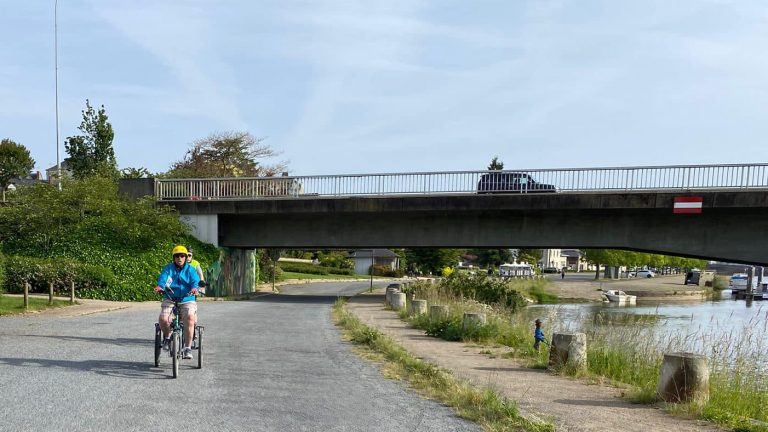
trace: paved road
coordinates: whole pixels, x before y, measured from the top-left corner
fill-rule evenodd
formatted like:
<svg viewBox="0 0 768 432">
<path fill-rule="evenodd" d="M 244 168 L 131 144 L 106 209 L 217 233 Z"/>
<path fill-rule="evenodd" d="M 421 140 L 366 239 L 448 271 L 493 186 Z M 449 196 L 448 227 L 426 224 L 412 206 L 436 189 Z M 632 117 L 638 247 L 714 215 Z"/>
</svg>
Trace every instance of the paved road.
<svg viewBox="0 0 768 432">
<path fill-rule="evenodd" d="M 152 335 L 158 307 L 146 305 L 131 309 L 79 317 L 59 318 L 41 315 L 0 318 L 0 431 L 59 430 L 63 431 L 148 430 L 305 431 L 428 431 L 481 430 L 476 425 L 457 418 L 448 408 L 422 399 L 406 390 L 402 385 L 382 378 L 377 369 L 350 352 L 350 345 L 342 341 L 330 317 L 330 307 L 338 294 L 367 290 L 367 282 L 280 287 L 293 295 L 266 295 L 249 301 L 200 303 L 200 313 L 206 327 L 206 363 L 201 371 L 192 368 L 196 360 L 183 365 L 178 380 L 171 379 L 168 358 L 160 368 L 152 368 Z M 325 295 L 317 296 L 306 295 L 314 290 Z"/>
</svg>

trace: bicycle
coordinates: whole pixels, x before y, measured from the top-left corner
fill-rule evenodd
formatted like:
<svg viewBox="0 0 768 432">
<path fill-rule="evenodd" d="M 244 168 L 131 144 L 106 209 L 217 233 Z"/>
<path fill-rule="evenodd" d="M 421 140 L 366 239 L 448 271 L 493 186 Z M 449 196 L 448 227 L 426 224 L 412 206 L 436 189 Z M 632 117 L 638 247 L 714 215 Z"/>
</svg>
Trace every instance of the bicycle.
<svg viewBox="0 0 768 432">
<path fill-rule="evenodd" d="M 175 297 L 170 297 L 174 303 L 172 311 L 173 318 L 171 322 L 171 343 L 169 355 L 172 359 L 172 364 L 173 378 L 177 378 L 179 373 L 179 364 L 182 356 L 181 351 L 182 347 L 186 346 L 186 335 L 180 319 L 179 306 L 181 298 Z M 197 358 L 198 360 L 197 369 L 202 369 L 203 361 L 203 337 L 204 327 L 199 325 L 195 325 L 191 347 L 197 351 Z M 155 367 L 159 367 L 162 350 L 162 331 L 159 323 L 155 323 L 155 339 L 154 362 Z M 205 282 L 200 281 L 200 289 L 206 286 Z M 170 287 L 165 287 L 166 292 L 171 293 Z"/>
</svg>

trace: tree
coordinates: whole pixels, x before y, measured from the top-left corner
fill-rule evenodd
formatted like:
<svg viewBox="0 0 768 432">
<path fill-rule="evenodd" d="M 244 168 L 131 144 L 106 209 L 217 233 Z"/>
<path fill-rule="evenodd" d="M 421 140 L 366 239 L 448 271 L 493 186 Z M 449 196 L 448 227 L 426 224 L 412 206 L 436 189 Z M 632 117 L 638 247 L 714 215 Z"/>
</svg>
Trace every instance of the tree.
<svg viewBox="0 0 768 432">
<path fill-rule="evenodd" d="M 112 144 L 114 137 L 114 132 L 103 105 L 97 112 L 92 108 L 88 99 L 86 99 L 86 109 L 82 111 L 83 120 L 78 128 L 83 134 L 69 137 L 65 140 L 65 149 L 70 157 L 66 159 L 75 178 L 82 179 L 96 175 L 112 177 L 117 177 L 117 165 Z"/>
<path fill-rule="evenodd" d="M 541 259 L 542 255 L 542 251 L 539 249 L 519 249 L 517 257 L 519 262 L 524 262 L 535 266 Z"/>
<path fill-rule="evenodd" d="M 503 170 L 504 166 L 503 162 L 502 162 L 498 160 L 498 156 L 494 156 L 490 164 L 487 169 L 490 170 Z"/>
<path fill-rule="evenodd" d="M 152 176 L 149 170 L 143 167 L 136 168 L 132 167 L 127 167 L 120 170 L 121 178 L 126 179 L 132 179 L 147 178 Z"/>
<path fill-rule="evenodd" d="M 454 249 L 433 249 L 406 249 L 405 252 L 408 263 L 414 266 L 423 272 L 427 272 L 435 274 L 440 274 L 443 268 L 448 267 L 455 267 L 458 263 L 458 259 L 462 251 Z"/>
<path fill-rule="evenodd" d="M 228 132 L 209 135 L 208 137 L 195 141 L 182 160 L 174 163 L 166 176 L 173 178 L 241 177 L 273 176 L 285 169 L 285 164 L 281 162 L 275 165 L 261 165 L 258 159 L 273 157 L 278 154 L 270 147 L 263 144 L 263 139 L 253 137 L 249 132 Z"/>
<path fill-rule="evenodd" d="M 494 266 L 498 267 L 501 264 L 510 262 L 512 259 L 512 254 L 509 249 L 475 249 L 470 251 L 471 254 L 477 256 L 477 262 L 481 267 Z"/>
<path fill-rule="evenodd" d="M 35 162 L 30 155 L 29 150 L 24 146 L 15 142 L 8 138 L 0 140 L 0 186 L 4 191 L 8 184 L 11 178 L 26 176 L 31 171 L 35 164 Z"/>
</svg>

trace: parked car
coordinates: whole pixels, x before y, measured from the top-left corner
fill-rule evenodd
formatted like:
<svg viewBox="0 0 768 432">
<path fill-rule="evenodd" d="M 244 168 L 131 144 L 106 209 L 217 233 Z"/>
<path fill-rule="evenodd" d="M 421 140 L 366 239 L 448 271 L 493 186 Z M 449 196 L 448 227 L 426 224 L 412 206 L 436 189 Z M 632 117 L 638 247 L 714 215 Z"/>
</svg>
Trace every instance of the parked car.
<svg viewBox="0 0 768 432">
<path fill-rule="evenodd" d="M 642 278 L 642 277 L 649 278 L 655 277 L 656 275 L 653 271 L 649 270 L 638 270 L 635 275 L 635 277 Z"/>
<path fill-rule="evenodd" d="M 557 192 L 557 188 L 553 185 L 549 184 L 539 183 L 526 173 L 516 172 L 490 172 L 481 176 L 477 187 L 478 193 L 482 194 L 489 193 L 552 193 Z"/>
</svg>

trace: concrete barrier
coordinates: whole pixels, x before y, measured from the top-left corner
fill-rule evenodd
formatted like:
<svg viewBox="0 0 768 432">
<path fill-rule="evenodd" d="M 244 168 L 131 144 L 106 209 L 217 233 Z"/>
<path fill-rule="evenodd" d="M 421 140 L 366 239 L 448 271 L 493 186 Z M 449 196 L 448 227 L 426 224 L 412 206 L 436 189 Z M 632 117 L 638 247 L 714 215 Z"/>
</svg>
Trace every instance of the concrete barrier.
<svg viewBox="0 0 768 432">
<path fill-rule="evenodd" d="M 400 292 L 398 288 L 390 287 L 389 286 L 386 290 L 385 299 L 387 305 L 391 305 L 391 300 L 392 302 L 391 295 L 394 293 Z"/>
<path fill-rule="evenodd" d="M 397 310 L 404 309 L 406 306 L 406 296 L 403 292 L 398 292 L 396 293 L 391 294 L 391 305 L 393 309 Z"/>
<path fill-rule="evenodd" d="M 410 304 L 410 311 L 411 315 L 421 315 L 427 312 L 427 300 L 412 300 Z"/>
<path fill-rule="evenodd" d="M 486 324 L 486 314 L 477 312 L 465 312 L 463 316 L 463 320 L 462 324 L 464 329 L 480 327 Z"/>
<path fill-rule="evenodd" d="M 666 402 L 681 403 L 692 401 L 706 401 L 709 397 L 709 373 L 706 356 L 684 352 L 675 353 L 665 354 L 660 371 L 660 376 L 657 391 L 658 396 Z"/>
<path fill-rule="evenodd" d="M 448 316 L 449 312 L 448 306 L 442 305 L 429 305 L 429 311 L 430 319 L 435 320 L 443 319 Z"/>
<path fill-rule="evenodd" d="M 587 348 L 586 335 L 583 333 L 555 333 L 552 337 L 549 358 L 549 368 L 570 367 L 568 368 L 582 369 L 586 368 L 587 362 Z"/>
</svg>

